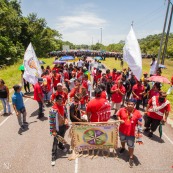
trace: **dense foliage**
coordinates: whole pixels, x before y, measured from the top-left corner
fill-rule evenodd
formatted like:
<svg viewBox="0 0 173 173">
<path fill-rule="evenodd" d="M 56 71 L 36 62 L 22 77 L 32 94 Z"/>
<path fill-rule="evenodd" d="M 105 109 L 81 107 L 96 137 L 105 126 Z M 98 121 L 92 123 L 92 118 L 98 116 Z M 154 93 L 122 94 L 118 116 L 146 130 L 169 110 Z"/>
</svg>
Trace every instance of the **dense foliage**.
<svg viewBox="0 0 173 173">
<path fill-rule="evenodd" d="M 46 25 L 46 21 L 42 18 L 38 18 L 37 16 L 38 15 L 33 13 L 28 15 L 27 17 L 22 16 L 22 13 L 20 3 L 16 0 L 10 0 L 12 1 L 4 0 L 0 0 L 0 55 L 0 64 L 3 64 L 12 63 L 23 57 L 24 52 L 31 41 L 33 45 L 38 56 L 46 56 L 47 53 L 53 50 L 57 49 L 61 49 L 62 43 L 61 38 L 61 34 L 57 31 L 50 28 Z M 10 58 L 9 62 L 6 60 Z"/>
</svg>

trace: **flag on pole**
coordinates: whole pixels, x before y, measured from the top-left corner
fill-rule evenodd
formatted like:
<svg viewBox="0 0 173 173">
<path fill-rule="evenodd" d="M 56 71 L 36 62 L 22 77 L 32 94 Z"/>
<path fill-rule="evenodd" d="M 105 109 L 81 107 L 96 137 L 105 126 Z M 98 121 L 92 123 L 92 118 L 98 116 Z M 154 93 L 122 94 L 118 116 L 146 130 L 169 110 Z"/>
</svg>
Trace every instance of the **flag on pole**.
<svg viewBox="0 0 173 173">
<path fill-rule="evenodd" d="M 125 42 L 125 46 L 123 48 L 123 57 L 124 61 L 126 61 L 129 67 L 138 80 L 140 80 L 142 73 L 142 58 L 140 49 L 139 44 L 136 37 L 132 26 L 131 27 L 129 34 L 128 34 Z"/>
<path fill-rule="evenodd" d="M 38 78 L 41 77 L 42 71 L 38 60 L 36 56 L 35 52 L 31 43 L 30 43 L 25 52 L 24 56 L 24 60 L 23 64 L 24 64 L 25 71 L 23 76 L 25 80 L 32 84 L 36 84 L 38 82 Z"/>
</svg>

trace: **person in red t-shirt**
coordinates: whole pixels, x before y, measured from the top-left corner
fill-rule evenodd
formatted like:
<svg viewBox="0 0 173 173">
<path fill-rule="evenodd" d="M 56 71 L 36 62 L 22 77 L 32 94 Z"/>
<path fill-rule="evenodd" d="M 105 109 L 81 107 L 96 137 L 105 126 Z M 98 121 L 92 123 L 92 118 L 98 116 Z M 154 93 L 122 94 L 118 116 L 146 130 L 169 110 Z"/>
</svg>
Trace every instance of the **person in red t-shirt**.
<svg viewBox="0 0 173 173">
<path fill-rule="evenodd" d="M 149 92 L 148 99 L 150 99 L 154 96 L 159 96 L 159 89 L 155 83 L 152 88 Z"/>
<path fill-rule="evenodd" d="M 34 101 L 35 99 L 38 103 L 39 107 L 38 118 L 42 118 L 44 116 L 43 111 L 43 106 L 44 102 L 43 97 L 43 93 L 41 85 L 43 84 L 43 78 L 38 78 L 38 84 L 37 82 L 34 86 Z"/>
<path fill-rule="evenodd" d="M 50 105 L 50 98 L 52 93 L 51 78 L 49 75 L 48 71 L 44 72 L 44 73 L 42 77 L 43 79 L 42 91 L 43 90 L 44 97 L 44 101 L 48 102 Z"/>
<path fill-rule="evenodd" d="M 52 71 L 56 71 L 56 73 L 59 73 L 60 68 L 56 65 L 52 68 Z"/>
<path fill-rule="evenodd" d="M 164 124 L 167 120 L 167 118 L 169 114 L 170 110 L 170 102 L 167 100 L 166 99 L 167 94 L 166 93 L 161 91 L 159 96 L 154 96 L 148 101 L 148 105 L 145 114 L 145 128 L 146 126 L 145 132 L 147 132 L 149 131 L 148 137 L 152 137 L 153 136 L 153 132 L 155 132 L 155 131 L 160 124 L 161 120 Z"/>
<path fill-rule="evenodd" d="M 137 100 L 136 105 L 136 109 L 140 110 L 139 109 L 139 107 L 142 102 L 142 98 L 145 93 L 145 88 L 143 84 L 142 86 L 142 80 L 136 82 L 138 83 L 134 85 L 132 89 L 133 98 Z"/>
<path fill-rule="evenodd" d="M 55 93 L 52 94 L 51 99 L 52 103 L 56 102 L 55 101 L 55 99 L 57 95 L 61 95 L 63 99 L 63 103 L 65 106 L 68 96 L 67 98 L 67 94 L 63 91 L 63 88 L 62 83 L 58 83 L 57 85 L 57 89 Z"/>
<path fill-rule="evenodd" d="M 116 78 L 115 83 L 118 83 L 119 79 L 120 81 L 122 77 L 122 72 L 119 70 L 117 70 L 117 74 Z"/>
<path fill-rule="evenodd" d="M 129 163 L 132 168 L 133 164 L 133 154 L 134 150 L 135 134 L 135 129 L 138 124 L 138 139 L 139 139 L 140 136 L 140 140 L 136 140 L 138 141 L 136 142 L 142 143 L 141 137 L 142 129 L 142 117 L 140 112 L 136 109 L 135 108 L 135 104 L 136 100 L 132 99 L 129 99 L 127 102 L 127 106 L 124 108 L 122 108 L 117 112 L 118 120 L 122 121 L 119 123 L 121 123 L 119 127 L 119 135 L 122 147 L 119 152 L 122 153 L 125 151 L 125 142 L 127 142 L 127 144 L 129 152 L 130 157 L 129 162 Z"/>
<path fill-rule="evenodd" d="M 123 96 L 124 96 L 126 91 L 124 86 L 123 85 L 123 81 L 121 80 L 119 80 L 117 84 L 113 85 L 113 87 L 111 89 L 112 97 L 111 95 L 112 100 L 112 104 L 111 109 L 114 109 L 114 104 L 116 108 L 115 109 L 114 117 L 116 120 L 117 116 L 116 118 L 116 112 L 120 109 L 122 100 L 123 100 Z"/>
<path fill-rule="evenodd" d="M 112 76 L 112 80 L 115 81 L 116 81 L 117 77 L 117 72 L 116 74 L 117 70 L 118 69 L 114 68 L 111 75 Z"/>
<path fill-rule="evenodd" d="M 110 119 L 111 111 L 111 107 L 108 101 L 100 97 L 101 95 L 102 90 L 100 88 L 96 88 L 95 91 L 95 98 L 89 101 L 87 106 L 86 113 L 87 111 L 88 121 L 91 122 L 106 122 Z"/>
<path fill-rule="evenodd" d="M 67 148 L 65 148 L 65 147 L 62 143 L 57 140 L 56 136 L 59 135 L 64 138 L 67 127 L 66 129 L 67 124 L 68 126 L 68 121 L 64 105 L 63 104 L 63 99 L 61 95 L 57 95 L 55 101 L 54 105 L 52 107 L 53 110 L 57 112 L 55 119 L 55 124 L 52 131 L 52 136 L 53 134 L 54 138 L 52 149 L 52 160 L 51 165 L 53 166 L 55 165 L 55 161 L 57 156 L 57 146 L 62 150 L 65 152 L 67 152 Z"/>
<path fill-rule="evenodd" d="M 80 87 L 81 83 L 80 79 L 76 79 L 74 82 L 75 86 L 70 92 L 69 96 L 71 97 L 69 98 L 72 98 L 76 95 L 74 94 L 80 93 Z"/>
<path fill-rule="evenodd" d="M 52 70 L 52 75 L 53 73 L 52 78 L 53 85 L 55 92 L 57 89 L 57 84 L 61 82 L 61 76 L 58 72 L 57 74 L 55 70 L 53 72 Z"/>
<path fill-rule="evenodd" d="M 171 94 L 171 92 L 173 89 L 173 77 L 172 75 L 171 82 L 171 87 L 168 89 L 167 94 Z"/>
</svg>

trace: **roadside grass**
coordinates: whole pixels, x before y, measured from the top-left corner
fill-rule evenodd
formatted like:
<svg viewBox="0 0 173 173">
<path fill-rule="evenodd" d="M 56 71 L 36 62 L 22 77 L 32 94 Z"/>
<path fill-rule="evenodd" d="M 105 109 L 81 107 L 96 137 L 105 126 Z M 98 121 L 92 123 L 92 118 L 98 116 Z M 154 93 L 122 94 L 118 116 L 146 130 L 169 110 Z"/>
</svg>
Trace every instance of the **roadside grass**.
<svg viewBox="0 0 173 173">
<path fill-rule="evenodd" d="M 170 59 L 166 59 L 165 62 L 166 69 L 163 69 L 162 72 L 162 76 L 164 76 L 168 78 L 170 81 L 173 74 L 173 60 Z M 118 70 L 122 70 L 121 66 L 120 65 L 120 61 L 118 60 L 113 59 L 115 58 L 106 58 L 106 60 L 101 62 L 106 65 L 106 67 L 112 70 L 114 68 L 116 68 Z M 142 71 L 143 73 L 146 72 L 149 74 L 150 70 L 150 65 L 151 59 L 143 59 L 142 62 L 143 69 Z M 167 99 L 170 101 L 171 105 L 171 112 L 169 116 L 173 119 L 173 92 L 173 90 L 171 94 L 167 96 Z M 170 86 L 170 84 L 163 84 L 162 89 L 163 91 L 167 92 L 167 91 Z M 124 63 L 123 68 L 127 68 L 128 67 L 127 63 Z"/>
<path fill-rule="evenodd" d="M 10 99 L 11 101 L 11 96 L 13 93 L 13 88 L 12 90 L 13 85 L 17 84 L 21 84 L 21 71 L 19 70 L 19 66 L 21 65 L 23 61 L 21 59 L 19 62 L 13 65 L 9 66 L 8 65 L 5 69 L 1 69 L 0 72 L 0 79 L 3 79 L 10 90 Z M 172 74 L 173 76 L 173 60 L 165 60 L 165 66 L 168 68 L 162 70 L 162 76 L 164 76 L 168 78 L 170 81 Z M 102 61 L 102 63 L 106 65 L 107 68 L 111 69 L 115 68 L 121 70 L 120 61 L 113 58 L 106 58 L 106 61 Z M 41 60 L 45 62 L 46 64 L 42 65 L 46 68 L 47 65 L 49 65 L 52 69 L 53 65 L 54 57 L 50 58 L 39 58 L 39 60 Z M 149 74 L 150 67 L 149 65 L 151 61 L 151 59 L 143 59 L 143 72 L 148 72 Z M 167 99 L 171 102 L 171 106 L 173 109 L 173 91 L 171 94 L 167 96 Z M 167 91 L 170 86 L 169 84 L 163 84 L 162 89 L 163 91 Z M 127 68 L 128 66 L 125 62 L 123 68 Z M 173 118 L 173 112 L 172 110 L 170 117 Z M 77 58 L 74 58 L 76 59 L 69 62 L 72 62 L 77 61 Z M 0 102 L 0 110 L 2 110 L 2 105 Z"/>
<path fill-rule="evenodd" d="M 8 66 L 5 68 L 0 70 L 0 79 L 3 79 L 5 83 L 5 85 L 9 88 L 10 92 L 10 103 L 11 101 L 11 97 L 13 93 L 13 89 L 12 87 L 16 84 L 21 84 L 22 80 L 21 79 L 21 70 L 20 72 L 19 67 L 22 63 L 23 65 L 23 60 L 19 60 L 18 62 L 13 65 L 9 66 Z M 41 60 L 45 62 L 46 64 L 44 66 L 50 65 L 52 68 L 53 64 L 54 58 L 38 58 Z M 2 110 L 3 106 L 2 108 L 2 104 L 0 101 L 0 110 Z"/>
</svg>

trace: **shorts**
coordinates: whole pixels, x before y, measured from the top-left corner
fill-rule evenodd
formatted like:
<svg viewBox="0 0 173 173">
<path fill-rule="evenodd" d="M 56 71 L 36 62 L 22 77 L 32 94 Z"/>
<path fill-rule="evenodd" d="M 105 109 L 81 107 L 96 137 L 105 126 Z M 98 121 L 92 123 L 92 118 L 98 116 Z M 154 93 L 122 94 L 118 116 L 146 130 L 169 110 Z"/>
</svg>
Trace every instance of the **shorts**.
<svg viewBox="0 0 173 173">
<path fill-rule="evenodd" d="M 120 141 L 123 142 L 127 142 L 127 146 L 130 148 L 134 148 L 135 138 L 134 136 L 127 136 L 120 132 L 119 133 Z"/>
<path fill-rule="evenodd" d="M 113 110 L 115 104 L 115 109 L 118 110 L 121 108 L 121 101 L 120 103 L 116 103 L 112 101 L 112 106 L 111 106 Z"/>
</svg>

